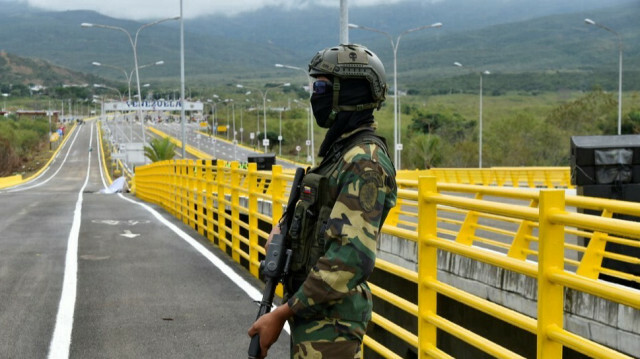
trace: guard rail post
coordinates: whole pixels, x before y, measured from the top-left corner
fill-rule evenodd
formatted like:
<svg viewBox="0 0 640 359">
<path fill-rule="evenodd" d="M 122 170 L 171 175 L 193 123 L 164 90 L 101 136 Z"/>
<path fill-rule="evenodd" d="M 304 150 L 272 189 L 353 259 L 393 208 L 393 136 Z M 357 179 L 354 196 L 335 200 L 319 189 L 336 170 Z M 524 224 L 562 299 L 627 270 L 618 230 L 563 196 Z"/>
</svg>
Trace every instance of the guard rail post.
<svg viewBox="0 0 640 359">
<path fill-rule="evenodd" d="M 606 250 L 607 238 L 608 234 L 601 232 L 593 232 L 591 236 L 583 257 L 575 273 L 592 279 L 598 279 L 602 267 L 602 263 Z M 602 212 L 602 218 L 613 218 L 613 212 L 605 208 Z"/>
<path fill-rule="evenodd" d="M 286 184 L 286 180 L 282 179 L 282 166 L 278 165 L 273 165 L 272 170 L 272 178 L 270 186 L 271 190 L 272 199 L 272 226 L 276 225 L 282 216 L 283 212 L 282 204 L 284 200 L 284 196 Z"/>
<path fill-rule="evenodd" d="M 226 209 L 225 198 L 225 188 L 224 190 L 225 182 L 225 177 L 224 173 L 225 169 L 225 162 L 218 159 L 217 164 L 217 173 L 216 177 L 217 183 L 217 217 L 218 239 L 218 245 L 220 249 L 224 252 L 226 252 L 226 229 L 225 231 L 226 224 L 225 207 Z"/>
<path fill-rule="evenodd" d="M 169 197 L 170 195 L 169 201 L 172 214 L 176 217 L 179 218 L 178 210 L 179 206 L 178 204 L 179 200 L 178 195 L 177 184 L 179 180 L 177 176 L 179 172 L 179 162 L 176 160 L 171 160 L 173 172 L 169 175 L 170 179 L 166 181 L 167 185 L 167 193 Z M 134 179 L 138 176 L 134 175 Z"/>
<path fill-rule="evenodd" d="M 258 186 L 257 169 L 257 163 L 248 163 L 248 207 L 249 215 L 248 219 L 249 229 L 249 257 L 250 255 L 249 265 L 251 274 L 255 277 L 259 277 L 259 253 L 258 249 L 259 245 L 258 226 L 258 196 L 256 190 Z"/>
<path fill-rule="evenodd" d="M 522 260 L 526 260 L 530 246 L 531 239 L 530 239 L 533 235 L 533 231 L 536 225 L 535 223 L 529 220 L 523 219 L 520 224 L 507 254 L 510 257 Z M 538 208 L 538 201 L 538 199 L 531 200 L 529 207 L 534 208 Z"/>
<path fill-rule="evenodd" d="M 202 159 L 197 159 L 196 164 L 197 171 L 195 174 L 197 191 L 196 196 L 197 200 L 196 202 L 197 210 L 196 214 L 197 218 L 197 226 L 198 232 L 201 236 L 205 236 L 205 221 L 206 211 L 204 207 L 206 202 L 205 198 L 206 196 L 206 177 L 205 172 L 206 160 Z"/>
<path fill-rule="evenodd" d="M 468 211 L 458 233 L 456 237 L 456 242 L 469 246 L 473 245 L 475 235 L 478 224 L 479 216 L 476 211 Z M 475 196 L 476 199 L 482 199 L 483 195 L 478 193 Z"/>
<path fill-rule="evenodd" d="M 240 228 L 239 223 L 240 219 L 239 202 L 240 171 L 238 161 L 231 162 L 231 220 L 232 256 L 233 260 L 239 263 L 240 261 Z"/>
<path fill-rule="evenodd" d="M 177 192 L 179 195 L 179 219 L 184 223 L 188 223 L 187 220 L 185 210 L 187 201 L 186 194 L 186 181 L 185 177 L 186 167 L 186 159 L 178 162 L 178 175 L 179 177 L 177 183 Z"/>
<path fill-rule="evenodd" d="M 418 353 L 419 358 L 425 357 L 432 348 L 437 345 L 437 328 L 429 320 L 429 316 L 435 316 L 437 312 L 437 293 L 429 283 L 437 280 L 437 248 L 428 243 L 437 238 L 437 203 L 429 198 L 437 193 L 436 177 L 419 177 L 418 192 L 418 216 L 422 219 L 418 224 L 418 339 L 419 344 Z"/>
<path fill-rule="evenodd" d="M 195 175 L 196 166 L 195 161 L 191 160 L 187 160 L 186 174 L 187 190 L 188 211 L 187 212 L 188 221 L 187 225 L 195 229 L 196 227 L 196 214 L 197 204 L 196 200 L 197 196 L 197 190 L 196 186 L 197 182 Z"/>
<path fill-rule="evenodd" d="M 189 160 L 183 160 L 181 168 L 181 184 L 180 184 L 182 200 L 182 206 L 181 210 L 183 223 L 189 225 L 190 200 L 189 175 Z"/>
<path fill-rule="evenodd" d="M 214 232 L 214 225 L 213 223 L 214 219 L 213 214 L 214 210 L 213 201 L 214 175 L 214 171 L 216 170 L 213 166 L 213 162 L 210 160 L 205 160 L 207 164 L 205 168 L 205 179 L 206 187 L 205 185 L 206 207 L 206 220 L 207 226 L 206 230 L 207 236 L 210 242 L 213 242 L 215 237 Z"/>
<path fill-rule="evenodd" d="M 538 286 L 537 355 L 538 359 L 551 358 L 562 358 L 563 345 L 550 339 L 550 332 L 563 330 L 564 298 L 563 286 L 555 283 L 550 279 L 552 274 L 564 271 L 564 225 L 552 223 L 549 217 L 553 214 L 565 211 L 565 199 L 563 190 L 542 190 L 540 194 L 539 217 L 539 243 Z"/>
</svg>

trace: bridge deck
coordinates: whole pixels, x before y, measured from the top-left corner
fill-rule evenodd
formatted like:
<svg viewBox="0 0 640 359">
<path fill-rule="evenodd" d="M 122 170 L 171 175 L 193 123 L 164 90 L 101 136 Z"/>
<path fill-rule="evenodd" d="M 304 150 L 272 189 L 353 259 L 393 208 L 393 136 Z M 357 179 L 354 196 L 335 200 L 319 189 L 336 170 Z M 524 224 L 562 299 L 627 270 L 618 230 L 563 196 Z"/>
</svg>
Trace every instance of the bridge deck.
<svg viewBox="0 0 640 359">
<path fill-rule="evenodd" d="M 249 343 L 246 331 L 258 312 L 251 295 L 257 296 L 259 283 L 188 227 L 151 205 L 145 205 L 130 195 L 110 195 L 98 193 L 104 186 L 98 151 L 89 151 L 90 147 L 97 148 L 95 124 L 81 125 L 71 134 L 48 171 L 30 183 L 0 192 L 0 327 L 7 329 L 0 332 L 0 357 L 15 358 L 71 357 L 84 358 L 141 358 L 212 357 L 221 358 L 244 357 Z M 288 353 L 288 334 L 283 332 L 282 337 L 272 350 L 273 357 L 286 357 Z"/>
</svg>

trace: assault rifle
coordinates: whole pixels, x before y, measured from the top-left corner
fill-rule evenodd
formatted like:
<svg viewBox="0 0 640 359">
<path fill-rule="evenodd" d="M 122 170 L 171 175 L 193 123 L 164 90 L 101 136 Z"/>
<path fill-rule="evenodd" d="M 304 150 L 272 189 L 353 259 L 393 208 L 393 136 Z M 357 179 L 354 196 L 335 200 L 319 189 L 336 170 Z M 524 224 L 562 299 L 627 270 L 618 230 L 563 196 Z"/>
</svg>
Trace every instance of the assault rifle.
<svg viewBox="0 0 640 359">
<path fill-rule="evenodd" d="M 285 239 L 292 221 L 295 207 L 300 195 L 300 186 L 305 173 L 304 168 L 297 168 L 294 177 L 287 206 L 280 225 L 280 234 L 274 235 L 267 249 L 265 258 L 260 264 L 260 271 L 263 275 L 265 279 L 265 285 L 261 302 L 256 320 L 265 314 L 270 312 L 276 287 L 279 282 L 283 281 L 288 273 L 291 256 L 291 249 L 287 247 Z M 252 337 L 248 353 L 248 358 L 253 359 L 260 358 L 261 351 L 260 344 L 260 336 L 257 334 Z"/>
</svg>

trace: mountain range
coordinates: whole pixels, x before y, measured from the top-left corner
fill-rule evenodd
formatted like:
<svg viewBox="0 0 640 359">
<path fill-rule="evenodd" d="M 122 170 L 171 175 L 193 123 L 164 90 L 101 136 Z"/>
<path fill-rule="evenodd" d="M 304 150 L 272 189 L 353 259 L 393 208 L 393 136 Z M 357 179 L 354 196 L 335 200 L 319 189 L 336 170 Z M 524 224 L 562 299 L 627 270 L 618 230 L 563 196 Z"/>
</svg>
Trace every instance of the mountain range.
<svg viewBox="0 0 640 359">
<path fill-rule="evenodd" d="M 617 46 L 615 37 L 583 22 L 588 17 L 616 29 L 623 41 L 625 72 L 640 72 L 640 1 L 610 0 L 605 4 L 600 0 L 584 0 L 579 7 L 554 0 L 527 1 L 523 0 L 504 0 L 480 2 L 471 0 L 449 0 L 431 3 L 417 0 L 378 6 L 350 8 L 350 22 L 379 29 L 395 36 L 408 29 L 440 21 L 444 27 L 403 35 L 398 52 L 398 73 L 400 79 L 417 83 L 460 75 L 460 69 L 452 66 L 454 60 L 478 69 L 486 69 L 498 74 L 527 73 L 617 71 Z M 295 75 L 289 70 L 276 69 L 273 64 L 280 63 L 303 67 L 317 50 L 338 43 L 339 9 L 310 6 L 305 8 L 284 10 L 272 7 L 232 16 L 209 16 L 185 20 L 185 58 L 187 79 L 192 83 L 230 82 L 245 79 L 271 79 Z M 120 81 L 123 72 L 92 66 L 95 61 L 130 70 L 134 67 L 131 45 L 123 32 L 94 28 L 81 28 L 80 23 L 91 23 L 122 27 L 133 34 L 144 22 L 111 18 L 92 11 L 66 11 L 56 12 L 37 10 L 20 2 L 1 1 L 0 50 L 20 56 L 43 59 L 55 65 Z M 141 30 L 137 50 L 140 65 L 163 60 L 164 66 L 154 66 L 141 70 L 141 76 L 172 86 L 178 83 L 180 64 L 178 21 L 171 21 Z M 388 38 L 381 34 L 351 29 L 350 41 L 364 44 L 375 51 L 387 65 L 388 72 L 392 67 L 393 54 Z"/>
</svg>

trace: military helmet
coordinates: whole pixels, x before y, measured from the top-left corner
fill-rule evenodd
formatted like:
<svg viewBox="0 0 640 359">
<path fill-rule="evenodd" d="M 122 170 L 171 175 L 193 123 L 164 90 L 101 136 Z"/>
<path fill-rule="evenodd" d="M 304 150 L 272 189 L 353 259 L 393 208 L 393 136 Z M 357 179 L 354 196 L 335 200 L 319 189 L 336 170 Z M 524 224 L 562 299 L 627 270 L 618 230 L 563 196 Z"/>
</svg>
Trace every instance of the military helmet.
<svg viewBox="0 0 640 359">
<path fill-rule="evenodd" d="M 314 56 L 309 65 L 309 76 L 316 77 L 322 75 L 345 79 L 363 79 L 369 82 L 373 98 L 378 108 L 386 98 L 386 93 L 387 89 L 385 72 L 383 64 L 377 56 L 364 46 L 355 44 L 341 45 L 324 49 L 320 51 Z"/>
</svg>

